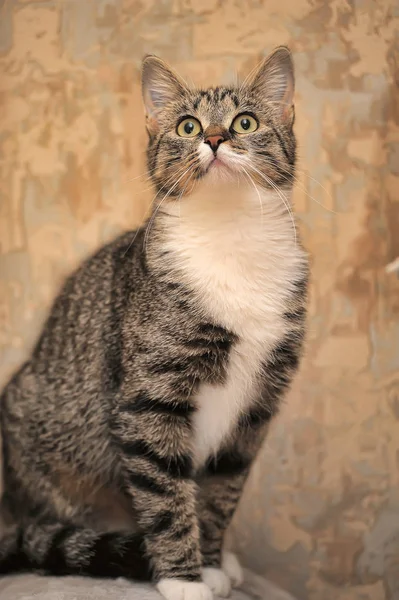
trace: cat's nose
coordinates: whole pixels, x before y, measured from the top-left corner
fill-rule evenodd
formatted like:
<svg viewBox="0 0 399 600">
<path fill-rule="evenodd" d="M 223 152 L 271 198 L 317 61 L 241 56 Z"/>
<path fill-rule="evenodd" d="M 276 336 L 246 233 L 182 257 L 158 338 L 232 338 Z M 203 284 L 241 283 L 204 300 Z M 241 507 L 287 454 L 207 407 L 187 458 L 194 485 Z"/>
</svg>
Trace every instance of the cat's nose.
<svg viewBox="0 0 399 600">
<path fill-rule="evenodd" d="M 211 135 L 205 137 L 205 143 L 209 145 L 213 151 L 214 152 L 216 152 L 220 144 L 225 141 L 225 138 L 221 135 Z"/>
</svg>

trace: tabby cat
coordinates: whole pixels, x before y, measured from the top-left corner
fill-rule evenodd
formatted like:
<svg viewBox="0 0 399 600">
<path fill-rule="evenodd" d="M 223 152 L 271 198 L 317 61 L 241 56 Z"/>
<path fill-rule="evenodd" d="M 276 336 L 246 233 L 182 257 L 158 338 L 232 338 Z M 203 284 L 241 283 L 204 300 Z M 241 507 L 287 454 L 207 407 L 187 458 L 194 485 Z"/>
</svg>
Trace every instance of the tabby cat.
<svg viewBox="0 0 399 600">
<path fill-rule="evenodd" d="M 298 240 L 289 202 L 294 179 L 296 150 L 293 107 L 294 75 L 290 51 L 280 46 L 239 86 L 193 90 L 155 55 L 144 58 L 142 77 L 148 135 L 148 169 L 157 193 L 150 219 L 138 231 L 125 233 L 92 256 L 69 277 L 54 304 L 33 353 L 8 384 L 1 397 L 4 491 L 1 516 L 7 527 L 0 542 L 0 574 L 26 569 L 61 575 L 70 573 L 152 580 L 167 600 L 211 600 L 214 593 L 226 598 L 243 577 L 236 556 L 223 552 L 223 535 L 233 515 L 251 465 L 297 369 L 304 338 L 308 271 L 307 258 Z"/>
</svg>

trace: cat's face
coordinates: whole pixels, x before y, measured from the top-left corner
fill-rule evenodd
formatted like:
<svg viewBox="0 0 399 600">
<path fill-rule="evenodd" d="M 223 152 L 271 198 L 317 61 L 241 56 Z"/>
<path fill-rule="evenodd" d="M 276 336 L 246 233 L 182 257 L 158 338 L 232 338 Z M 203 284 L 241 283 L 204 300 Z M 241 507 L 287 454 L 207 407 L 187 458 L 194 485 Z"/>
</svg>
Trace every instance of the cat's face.
<svg viewBox="0 0 399 600">
<path fill-rule="evenodd" d="M 182 197 L 191 193 L 198 183 L 206 178 L 211 183 L 223 179 L 245 179 L 265 188 L 291 188 L 295 163 L 295 139 L 292 128 L 294 116 L 293 105 L 294 80 L 291 56 L 287 48 L 279 48 L 262 62 L 241 86 L 211 88 L 207 90 L 192 90 L 162 61 L 156 57 L 150 56 L 145 59 L 143 65 L 143 92 L 149 137 L 148 162 L 150 174 L 158 192 L 158 199 Z"/>
</svg>

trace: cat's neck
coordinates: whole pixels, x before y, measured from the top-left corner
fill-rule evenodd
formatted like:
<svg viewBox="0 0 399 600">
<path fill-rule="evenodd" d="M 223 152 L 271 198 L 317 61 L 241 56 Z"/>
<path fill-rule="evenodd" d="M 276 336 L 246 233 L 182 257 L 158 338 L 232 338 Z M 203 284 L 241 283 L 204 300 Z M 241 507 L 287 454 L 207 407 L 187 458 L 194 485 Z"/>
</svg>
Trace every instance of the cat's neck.
<svg viewBox="0 0 399 600">
<path fill-rule="evenodd" d="M 270 333 L 275 326 L 280 333 L 278 316 L 284 310 L 292 289 L 291 283 L 300 276 L 305 267 L 306 258 L 296 238 L 292 217 L 288 211 L 283 200 L 273 191 L 259 191 L 250 184 L 234 185 L 223 184 L 218 187 L 204 186 L 191 196 L 168 206 L 167 213 L 162 213 L 157 227 L 158 239 L 154 247 L 158 247 L 158 257 L 155 263 L 160 273 L 166 273 L 174 280 L 180 280 L 194 293 L 198 303 L 214 321 L 243 336 L 250 337 L 263 328 L 266 323 Z"/>
<path fill-rule="evenodd" d="M 267 246 L 269 252 L 276 252 L 280 255 L 291 254 L 297 246 L 297 236 L 294 218 L 291 207 L 291 192 L 286 190 L 267 190 L 259 188 L 251 182 L 242 181 L 222 182 L 204 182 L 189 196 L 168 203 L 160 215 L 161 227 L 165 234 L 164 240 L 167 245 L 173 238 L 175 250 L 179 250 L 176 241 L 180 238 L 185 241 L 182 250 L 189 245 L 203 245 L 205 250 L 223 253 L 249 252 L 261 245 Z"/>
</svg>

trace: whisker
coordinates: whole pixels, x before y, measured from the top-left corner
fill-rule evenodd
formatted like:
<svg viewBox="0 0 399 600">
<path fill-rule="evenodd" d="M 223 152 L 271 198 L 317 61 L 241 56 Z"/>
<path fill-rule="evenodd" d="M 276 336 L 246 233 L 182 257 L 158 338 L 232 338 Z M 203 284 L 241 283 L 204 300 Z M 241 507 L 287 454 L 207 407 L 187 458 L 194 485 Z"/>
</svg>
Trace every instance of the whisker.
<svg viewBox="0 0 399 600">
<path fill-rule="evenodd" d="M 253 186 L 258 196 L 260 206 L 261 214 L 261 223 L 263 226 L 263 220 L 264 214 L 263 209 L 263 205 L 259 190 L 255 184 L 255 183 L 249 174 L 243 166 L 242 168 L 243 170 L 246 175 Z"/>
<path fill-rule="evenodd" d="M 184 176 L 191 170 L 192 164 L 190 164 L 184 171 L 164 196 L 155 210 L 147 226 L 145 236 L 144 235 L 143 247 L 144 251 L 148 240 L 151 227 L 153 225 L 156 215 L 159 211 L 160 207 L 163 203 L 170 195 Z"/>
<path fill-rule="evenodd" d="M 318 180 L 313 177 L 309 175 L 308 171 L 304 170 L 299 170 L 303 173 L 311 180 L 319 185 L 322 190 L 326 193 L 328 198 L 333 202 L 334 200 L 331 194 L 330 193 Z M 309 194 L 306 189 L 303 190 L 306 192 L 310 199 L 311 199 L 321 206 L 326 210 L 334 214 L 339 214 L 338 212 L 332 209 L 325 207 L 324 205 Z M 295 178 L 298 183 L 300 183 L 300 181 Z"/>
<path fill-rule="evenodd" d="M 181 219 L 181 200 L 185 192 L 190 181 L 194 174 L 195 170 L 194 168 L 192 171 L 192 172 L 188 178 L 186 183 L 181 193 L 178 198 L 179 206 L 179 219 Z"/>
<path fill-rule="evenodd" d="M 259 171 L 252 165 L 251 168 L 271 186 L 277 193 L 281 199 L 290 217 L 292 223 L 294 234 L 294 241 L 295 247 L 297 244 L 297 232 L 296 227 L 295 218 L 291 209 L 289 203 L 287 199 L 282 192 L 274 182 L 267 176 Z"/>
<path fill-rule="evenodd" d="M 156 170 L 158 169 L 162 170 L 162 174 L 163 173 L 167 172 L 175 168 L 175 164 L 170 165 L 169 167 L 163 168 L 162 169 L 162 164 L 167 162 L 169 158 L 165 158 L 164 160 L 163 158 L 163 163 L 157 164 L 157 167 L 151 170 L 149 168 L 146 172 L 134 177 L 124 180 L 123 183 L 129 183 L 138 179 L 145 177 L 144 181 L 148 181 L 152 180 L 152 178 Z"/>
<path fill-rule="evenodd" d="M 152 225 L 153 224 L 157 214 L 161 208 L 161 207 L 163 203 L 166 199 L 168 195 L 167 193 L 161 200 L 155 209 L 146 227 L 146 229 L 143 242 L 143 251 L 145 252 L 150 230 Z"/>
<path fill-rule="evenodd" d="M 169 177 L 166 181 L 164 185 L 158 190 L 154 197 L 151 201 L 148 207 L 144 216 L 144 220 L 148 214 L 151 210 L 154 204 L 156 199 L 160 193 L 171 181 L 172 177 Z M 140 228 L 138 228 L 135 233 L 134 237 L 128 247 L 125 251 L 124 257 L 130 249 L 136 238 L 139 232 Z M 180 167 L 176 172 L 176 176 L 180 174 L 188 165 L 184 165 L 184 167 Z M 195 156 L 194 155 L 189 164 L 189 168 L 194 161 Z M 159 206 L 155 211 L 156 213 L 159 209 Z M 160 205 L 163 202 L 161 201 Z M 184 177 L 184 172 L 183 175 Z M 179 179 L 177 182 L 178 183 Z"/>
<path fill-rule="evenodd" d="M 265 159 L 264 164 L 267 164 L 272 167 L 276 167 L 280 170 L 290 175 L 295 182 L 299 189 L 303 191 L 309 198 L 318 204 L 327 211 L 333 214 L 340 214 L 336 212 L 336 211 L 325 206 L 319 201 L 310 194 L 306 189 L 299 179 L 287 169 L 286 169 L 278 163 L 276 159 L 271 159 L 270 158 L 266 160 Z M 298 171 L 305 174 L 310 179 L 319 185 L 326 193 L 329 199 L 333 202 L 333 199 L 331 195 L 325 187 L 316 179 L 310 176 L 306 170 L 300 169 L 295 169 Z M 289 178 L 286 178 L 286 181 L 289 181 Z M 257 152 L 258 156 L 260 154 Z M 272 160 L 275 162 L 270 162 Z"/>
</svg>

